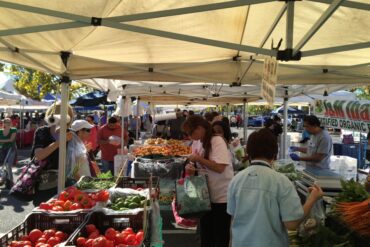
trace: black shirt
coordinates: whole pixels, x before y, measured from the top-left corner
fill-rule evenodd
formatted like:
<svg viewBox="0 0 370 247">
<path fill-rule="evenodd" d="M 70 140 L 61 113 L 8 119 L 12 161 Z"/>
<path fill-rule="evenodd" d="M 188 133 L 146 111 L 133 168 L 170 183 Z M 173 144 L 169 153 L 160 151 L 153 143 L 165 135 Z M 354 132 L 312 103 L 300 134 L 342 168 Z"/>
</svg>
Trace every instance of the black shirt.
<svg viewBox="0 0 370 247">
<path fill-rule="evenodd" d="M 33 144 L 31 154 L 31 159 L 33 158 L 35 154 L 35 150 L 38 148 L 44 148 L 48 146 L 52 143 L 56 141 L 56 140 L 53 136 L 50 131 L 50 127 L 48 126 L 43 126 L 41 127 L 40 127 L 35 131 Z M 58 168 L 59 156 L 59 149 L 57 149 L 49 155 L 46 159 L 48 162 L 46 166 L 46 169 L 56 169 Z"/>
</svg>

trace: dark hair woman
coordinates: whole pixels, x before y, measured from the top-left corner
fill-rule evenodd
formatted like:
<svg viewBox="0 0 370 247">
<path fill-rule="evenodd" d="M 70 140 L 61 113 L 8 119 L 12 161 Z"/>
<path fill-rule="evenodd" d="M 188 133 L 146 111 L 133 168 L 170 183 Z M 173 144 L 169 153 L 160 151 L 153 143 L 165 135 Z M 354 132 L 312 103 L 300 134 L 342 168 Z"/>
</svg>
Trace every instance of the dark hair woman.
<svg viewBox="0 0 370 247">
<path fill-rule="evenodd" d="M 233 177 L 233 171 L 231 159 L 231 154 L 228 149 L 227 144 L 221 136 L 213 134 L 210 123 L 205 119 L 199 116 L 191 116 L 183 123 L 183 129 L 193 141 L 192 148 L 193 153 L 189 158 L 190 161 L 194 162 L 200 173 L 208 175 L 208 186 L 210 191 L 211 205 L 212 210 L 201 217 L 200 222 L 201 246 L 228 246 L 230 234 L 229 236 L 230 216 L 226 213 L 227 203 L 227 189 L 230 182 Z M 188 173 L 195 170 L 194 165 L 188 165 L 187 168 Z"/>
<path fill-rule="evenodd" d="M 217 121 L 212 124 L 212 129 L 214 133 L 219 135 L 223 137 L 227 143 L 230 143 L 231 139 L 232 141 L 232 136 L 230 128 L 224 121 Z"/>
</svg>

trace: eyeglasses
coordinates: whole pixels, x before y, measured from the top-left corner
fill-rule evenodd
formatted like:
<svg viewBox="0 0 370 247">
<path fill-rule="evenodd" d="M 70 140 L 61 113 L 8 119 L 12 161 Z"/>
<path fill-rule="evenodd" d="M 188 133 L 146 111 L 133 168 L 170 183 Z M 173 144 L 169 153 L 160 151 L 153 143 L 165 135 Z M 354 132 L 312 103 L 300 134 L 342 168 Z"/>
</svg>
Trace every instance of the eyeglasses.
<svg viewBox="0 0 370 247">
<path fill-rule="evenodd" d="M 86 132 L 90 133 L 90 130 L 92 129 L 83 128 L 82 130 Z"/>
</svg>

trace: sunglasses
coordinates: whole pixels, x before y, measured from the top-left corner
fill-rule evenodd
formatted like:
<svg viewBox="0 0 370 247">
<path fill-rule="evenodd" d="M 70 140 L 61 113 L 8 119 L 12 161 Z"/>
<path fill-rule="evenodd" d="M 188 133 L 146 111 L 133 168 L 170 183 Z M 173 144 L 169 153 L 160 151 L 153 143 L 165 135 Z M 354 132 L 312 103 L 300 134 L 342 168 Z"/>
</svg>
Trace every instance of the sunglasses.
<svg viewBox="0 0 370 247">
<path fill-rule="evenodd" d="M 82 129 L 81 130 L 89 133 L 91 129 L 84 128 Z"/>
</svg>

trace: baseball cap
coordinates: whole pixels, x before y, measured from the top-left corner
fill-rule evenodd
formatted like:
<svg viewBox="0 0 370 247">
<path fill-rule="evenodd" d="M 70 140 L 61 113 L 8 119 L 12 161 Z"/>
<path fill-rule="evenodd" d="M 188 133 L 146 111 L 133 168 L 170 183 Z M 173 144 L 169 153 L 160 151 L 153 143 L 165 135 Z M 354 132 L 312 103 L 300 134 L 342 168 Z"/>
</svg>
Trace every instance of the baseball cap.
<svg viewBox="0 0 370 247">
<path fill-rule="evenodd" d="M 76 120 L 72 123 L 71 128 L 72 130 L 77 131 L 81 130 L 82 129 L 90 129 L 94 127 L 94 126 L 90 124 L 85 120 Z"/>
</svg>

